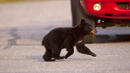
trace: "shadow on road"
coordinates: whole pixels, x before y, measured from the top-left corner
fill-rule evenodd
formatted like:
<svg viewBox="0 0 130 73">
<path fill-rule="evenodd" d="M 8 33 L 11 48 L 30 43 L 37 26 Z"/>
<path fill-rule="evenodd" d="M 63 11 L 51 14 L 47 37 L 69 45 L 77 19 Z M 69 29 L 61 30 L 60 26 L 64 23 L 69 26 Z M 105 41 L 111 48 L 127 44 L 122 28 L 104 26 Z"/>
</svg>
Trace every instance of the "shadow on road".
<svg viewBox="0 0 130 73">
<path fill-rule="evenodd" d="M 120 34 L 118 35 L 96 35 L 96 43 L 110 43 L 115 42 L 113 43 L 120 42 L 130 42 L 130 34 Z"/>
</svg>

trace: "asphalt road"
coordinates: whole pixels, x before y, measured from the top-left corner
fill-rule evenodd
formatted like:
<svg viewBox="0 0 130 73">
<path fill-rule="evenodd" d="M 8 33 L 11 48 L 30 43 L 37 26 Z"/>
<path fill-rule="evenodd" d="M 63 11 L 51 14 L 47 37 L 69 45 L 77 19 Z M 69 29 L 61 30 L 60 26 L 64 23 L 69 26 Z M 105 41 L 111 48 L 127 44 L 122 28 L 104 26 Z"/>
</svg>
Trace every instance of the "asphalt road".
<svg viewBox="0 0 130 73">
<path fill-rule="evenodd" d="M 87 44 L 85 45 L 92 49 L 91 50 L 97 54 L 96 58 L 78 53 L 75 49 L 75 51 L 74 55 L 73 55 L 69 58 L 66 60 L 61 60 L 54 62 L 45 62 L 42 60 L 42 56 L 45 51 L 44 47 L 40 45 L 43 37 L 46 34 L 52 29 L 58 27 L 71 27 L 71 19 L 70 4 L 69 0 L 53 0 L 51 1 L 36 2 L 18 3 L 12 3 L 0 4 L 0 73 L 130 73 L 130 28 L 128 27 L 110 27 L 105 29 L 99 28 L 97 28 L 98 32 L 96 36 L 96 43 L 92 44 Z M 61 54 L 61 55 L 65 55 L 66 51 L 67 50 L 63 50 Z"/>
</svg>

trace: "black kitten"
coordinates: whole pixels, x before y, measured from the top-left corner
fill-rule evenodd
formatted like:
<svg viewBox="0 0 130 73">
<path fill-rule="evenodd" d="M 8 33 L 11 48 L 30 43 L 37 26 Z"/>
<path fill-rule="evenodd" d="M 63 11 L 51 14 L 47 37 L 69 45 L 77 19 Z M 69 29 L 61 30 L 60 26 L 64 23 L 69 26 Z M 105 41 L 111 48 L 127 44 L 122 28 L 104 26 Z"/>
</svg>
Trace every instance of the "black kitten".
<svg viewBox="0 0 130 73">
<path fill-rule="evenodd" d="M 81 20 L 81 23 L 73 28 L 58 28 L 54 29 L 50 32 L 43 38 L 42 45 L 44 45 L 46 49 L 46 51 L 43 57 L 44 60 L 47 61 L 55 61 L 55 59 L 61 59 L 65 58 L 66 59 L 74 53 L 74 48 L 72 48 L 76 45 L 77 50 L 81 53 L 90 55 L 96 57 L 96 54 L 95 54 L 88 49 L 90 48 L 87 48 L 84 44 L 82 40 L 83 40 L 84 36 L 85 36 L 91 33 L 95 33 L 95 29 L 92 28 L 91 23 L 90 25 L 87 21 L 86 23 L 85 20 Z M 63 48 L 66 48 L 68 52 L 67 53 L 65 56 L 60 56 L 60 53 Z"/>
</svg>

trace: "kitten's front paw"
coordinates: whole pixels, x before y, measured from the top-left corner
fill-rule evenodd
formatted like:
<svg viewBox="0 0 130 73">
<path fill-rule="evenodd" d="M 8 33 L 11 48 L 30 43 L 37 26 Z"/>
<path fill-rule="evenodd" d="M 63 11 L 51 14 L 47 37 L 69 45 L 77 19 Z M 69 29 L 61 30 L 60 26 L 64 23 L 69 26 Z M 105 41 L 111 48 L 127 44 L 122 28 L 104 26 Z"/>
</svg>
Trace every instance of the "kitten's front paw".
<svg viewBox="0 0 130 73">
<path fill-rule="evenodd" d="M 96 57 L 96 54 L 94 53 L 89 54 L 94 57 Z"/>
</svg>

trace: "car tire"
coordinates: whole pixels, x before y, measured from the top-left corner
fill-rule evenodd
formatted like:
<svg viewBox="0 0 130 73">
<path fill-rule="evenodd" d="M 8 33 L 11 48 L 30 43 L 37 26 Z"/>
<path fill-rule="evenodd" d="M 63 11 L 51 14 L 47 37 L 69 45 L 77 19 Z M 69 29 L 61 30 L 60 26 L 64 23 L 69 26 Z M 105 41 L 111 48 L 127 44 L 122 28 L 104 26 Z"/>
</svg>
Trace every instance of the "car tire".
<svg viewBox="0 0 130 73">
<path fill-rule="evenodd" d="M 81 19 L 85 19 L 89 21 L 92 25 L 95 29 L 95 27 L 94 24 L 95 26 L 95 22 L 94 19 L 87 16 L 86 15 L 83 10 L 80 3 L 80 0 L 71 0 L 71 5 L 72 19 L 72 25 L 73 27 L 79 24 L 80 24 Z M 95 39 L 95 35 L 93 34 L 89 34 L 91 35 L 86 35 L 84 38 L 84 42 L 87 43 L 94 43 Z"/>
</svg>

